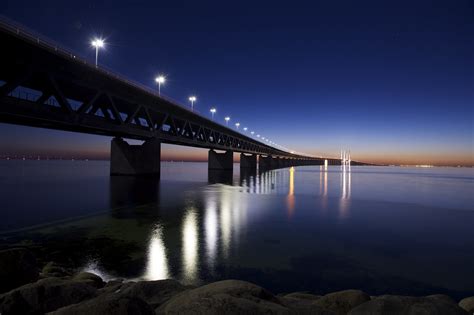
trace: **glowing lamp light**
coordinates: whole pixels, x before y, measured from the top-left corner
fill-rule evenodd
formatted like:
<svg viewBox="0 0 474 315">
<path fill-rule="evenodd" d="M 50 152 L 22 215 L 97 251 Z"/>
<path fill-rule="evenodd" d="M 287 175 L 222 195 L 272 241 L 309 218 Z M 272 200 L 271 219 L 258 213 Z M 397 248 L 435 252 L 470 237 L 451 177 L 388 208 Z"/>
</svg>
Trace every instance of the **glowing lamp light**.
<svg viewBox="0 0 474 315">
<path fill-rule="evenodd" d="M 229 121 L 230 121 L 230 117 L 228 116 L 224 118 L 224 119 L 226 123 L 227 126 Z"/>
<path fill-rule="evenodd" d="M 236 123 L 235 124 L 236 128 L 238 129 L 240 125 L 240 123 L 238 122 Z"/>
<path fill-rule="evenodd" d="M 196 96 L 191 96 L 190 95 L 189 100 L 191 103 L 191 107 L 193 112 L 194 104 L 194 103 L 197 99 Z"/>
<path fill-rule="evenodd" d="M 105 44 L 105 41 L 103 39 L 97 38 L 93 40 L 92 39 L 91 44 L 92 46 L 98 48 L 103 48 Z"/>
<path fill-rule="evenodd" d="M 161 75 L 160 75 L 155 78 L 155 82 L 158 83 L 159 91 L 159 95 L 161 95 L 161 85 L 165 83 L 166 79 L 165 76 Z"/>
<path fill-rule="evenodd" d="M 95 48 L 96 52 L 95 65 L 97 68 L 98 64 L 98 53 L 99 49 L 104 47 L 105 45 L 105 41 L 103 39 L 99 38 L 95 38 L 95 39 L 91 41 L 91 45 Z"/>
</svg>

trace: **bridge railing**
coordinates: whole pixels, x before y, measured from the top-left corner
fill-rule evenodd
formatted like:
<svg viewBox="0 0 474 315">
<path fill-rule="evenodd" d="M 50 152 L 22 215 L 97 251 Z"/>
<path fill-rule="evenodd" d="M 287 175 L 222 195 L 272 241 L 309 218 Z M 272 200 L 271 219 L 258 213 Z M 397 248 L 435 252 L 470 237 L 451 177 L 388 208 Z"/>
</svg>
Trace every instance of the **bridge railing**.
<svg viewBox="0 0 474 315">
<path fill-rule="evenodd" d="M 0 27 L 41 46 L 55 53 L 71 59 L 88 67 L 104 74 L 148 93 L 155 97 L 163 99 L 174 105 L 179 107 L 204 119 L 228 129 L 254 141 L 278 151 L 284 152 L 280 149 L 271 145 L 260 141 L 242 133 L 238 130 L 231 129 L 224 125 L 215 121 L 195 110 L 191 110 L 188 106 L 182 104 L 178 101 L 168 96 L 158 94 L 157 91 L 141 83 L 127 78 L 121 74 L 104 66 L 96 66 L 95 64 L 88 61 L 82 56 L 66 48 L 55 41 L 31 29 L 0 14 Z"/>
</svg>

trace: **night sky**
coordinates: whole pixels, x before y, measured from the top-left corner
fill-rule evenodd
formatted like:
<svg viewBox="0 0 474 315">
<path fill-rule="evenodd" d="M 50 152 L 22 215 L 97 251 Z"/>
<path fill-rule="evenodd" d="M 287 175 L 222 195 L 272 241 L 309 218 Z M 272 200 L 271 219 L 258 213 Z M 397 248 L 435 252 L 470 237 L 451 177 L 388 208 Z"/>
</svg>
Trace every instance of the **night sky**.
<svg viewBox="0 0 474 315">
<path fill-rule="evenodd" d="M 153 79 L 159 73 L 166 74 L 168 80 L 161 93 L 186 104 L 191 93 L 197 95 L 196 110 L 208 114 L 210 106 L 217 106 L 217 119 L 222 121 L 225 115 L 270 139 L 294 150 L 316 155 L 338 156 L 341 149 L 350 149 L 354 159 L 368 162 L 414 164 L 474 165 L 474 1 L 285 1 L 280 4 L 276 1 L 218 1 L 41 1 L 3 0 L 0 5 L 1 14 L 43 34 L 92 61 L 95 55 L 89 41 L 96 35 L 105 36 L 107 48 L 99 53 L 99 63 L 143 84 L 155 87 Z M 97 158 L 109 158 L 110 137 L 106 137 L 0 124 L 0 154 L 58 155 Z M 207 157 L 207 150 L 163 145 L 162 159 L 202 159 Z"/>
</svg>

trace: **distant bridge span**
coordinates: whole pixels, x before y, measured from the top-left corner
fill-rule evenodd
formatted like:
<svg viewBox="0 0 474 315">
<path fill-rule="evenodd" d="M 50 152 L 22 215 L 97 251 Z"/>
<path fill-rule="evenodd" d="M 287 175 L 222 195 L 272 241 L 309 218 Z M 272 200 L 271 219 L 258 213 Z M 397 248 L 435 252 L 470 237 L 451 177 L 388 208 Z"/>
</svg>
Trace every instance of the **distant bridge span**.
<svg viewBox="0 0 474 315">
<path fill-rule="evenodd" d="M 258 155 L 260 168 L 273 168 L 297 165 L 321 165 L 325 163 L 332 165 L 341 163 L 340 159 L 329 159 L 306 156 L 284 151 L 269 145 L 217 123 L 182 106 L 164 97 L 159 97 L 154 91 L 87 62 L 76 55 L 15 26 L 0 21 L 0 39 L 2 46 L 2 56 L 0 60 L 0 122 L 54 129 L 111 136 L 114 137 L 111 146 L 111 175 L 159 175 L 161 143 L 168 143 L 209 149 L 209 169 L 232 169 L 233 152 L 241 152 L 241 168 L 256 168 Z M 130 145 L 121 138 L 144 140 L 144 144 L 140 146 Z M 222 150 L 226 153 L 218 153 L 213 150 Z"/>
</svg>

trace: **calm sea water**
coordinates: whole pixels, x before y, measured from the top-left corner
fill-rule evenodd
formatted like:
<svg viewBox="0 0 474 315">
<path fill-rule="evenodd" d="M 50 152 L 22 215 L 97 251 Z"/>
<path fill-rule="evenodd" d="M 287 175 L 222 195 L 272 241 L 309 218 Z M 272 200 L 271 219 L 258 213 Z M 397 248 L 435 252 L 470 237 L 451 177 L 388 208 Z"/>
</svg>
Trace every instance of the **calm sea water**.
<svg viewBox="0 0 474 315">
<path fill-rule="evenodd" d="M 101 274 L 104 278 L 153 279 L 174 278 L 189 284 L 197 284 L 228 278 L 248 280 L 278 292 L 303 290 L 321 293 L 350 288 L 360 288 L 372 294 L 392 293 L 409 294 L 448 293 L 456 297 L 474 293 L 474 168 L 441 168 L 355 167 L 343 169 L 339 166 L 288 168 L 259 173 L 240 173 L 237 163 L 233 173 L 208 173 L 206 163 L 162 163 L 161 181 L 128 177 L 108 177 L 109 163 L 99 161 L 0 161 L 0 198 L 1 204 L 0 247 L 29 246 L 45 261 L 52 260 Z"/>
</svg>

